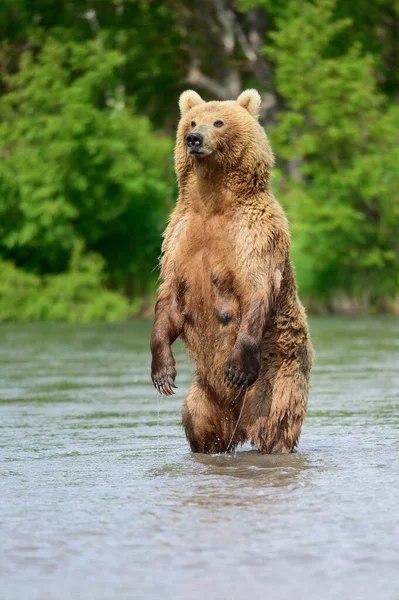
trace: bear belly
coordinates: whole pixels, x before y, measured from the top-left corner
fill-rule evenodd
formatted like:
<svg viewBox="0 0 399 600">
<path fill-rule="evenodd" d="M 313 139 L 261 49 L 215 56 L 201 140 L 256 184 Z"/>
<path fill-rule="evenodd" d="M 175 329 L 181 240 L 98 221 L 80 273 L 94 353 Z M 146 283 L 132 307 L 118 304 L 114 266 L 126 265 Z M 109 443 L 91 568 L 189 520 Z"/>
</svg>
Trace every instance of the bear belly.
<svg viewBox="0 0 399 600">
<path fill-rule="evenodd" d="M 220 261 L 216 260 L 211 261 L 203 252 L 199 252 L 187 262 L 180 278 L 180 290 L 179 299 L 180 309 L 184 317 L 183 327 L 181 337 L 188 349 L 190 357 L 196 364 L 196 373 L 217 391 L 223 385 L 223 370 L 236 339 L 240 323 L 240 313 L 238 300 L 234 293 L 234 282 L 230 273 L 226 270 L 220 270 Z"/>
</svg>

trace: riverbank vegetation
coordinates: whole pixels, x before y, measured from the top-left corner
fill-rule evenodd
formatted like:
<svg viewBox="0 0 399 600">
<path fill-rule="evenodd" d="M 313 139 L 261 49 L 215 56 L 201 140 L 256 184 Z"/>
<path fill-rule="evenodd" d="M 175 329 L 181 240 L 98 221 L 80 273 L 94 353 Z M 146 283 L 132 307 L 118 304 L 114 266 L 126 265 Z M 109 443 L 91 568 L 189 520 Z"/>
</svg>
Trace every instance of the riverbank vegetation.
<svg viewBox="0 0 399 600">
<path fill-rule="evenodd" d="M 291 224 L 293 252 L 301 296 L 311 312 L 399 312 L 399 74 L 398 1 L 380 0 L 368 5 L 361 0 L 204 0 L 200 5 L 184 0 L 112 0 L 108 2 L 56 0 L 2 0 L 0 16 L 0 320 L 121 320 L 146 309 L 154 295 L 162 231 L 177 193 L 173 169 L 173 138 L 178 119 L 177 100 L 181 91 L 192 86 L 206 99 L 232 99 L 246 87 L 256 87 L 262 95 L 262 120 L 277 156 L 273 185 L 275 194 L 286 209 Z"/>
</svg>

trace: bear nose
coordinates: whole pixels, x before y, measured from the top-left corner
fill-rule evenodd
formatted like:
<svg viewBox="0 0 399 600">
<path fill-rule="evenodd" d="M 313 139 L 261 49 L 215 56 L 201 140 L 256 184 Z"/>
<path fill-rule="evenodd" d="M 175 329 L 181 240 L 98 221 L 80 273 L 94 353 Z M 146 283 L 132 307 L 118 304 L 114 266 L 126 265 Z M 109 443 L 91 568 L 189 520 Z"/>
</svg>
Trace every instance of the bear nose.
<svg viewBox="0 0 399 600">
<path fill-rule="evenodd" d="M 203 141 L 203 137 L 198 133 L 193 132 L 193 133 L 188 134 L 186 137 L 186 143 L 189 149 L 190 148 L 200 148 L 202 145 Z"/>
</svg>

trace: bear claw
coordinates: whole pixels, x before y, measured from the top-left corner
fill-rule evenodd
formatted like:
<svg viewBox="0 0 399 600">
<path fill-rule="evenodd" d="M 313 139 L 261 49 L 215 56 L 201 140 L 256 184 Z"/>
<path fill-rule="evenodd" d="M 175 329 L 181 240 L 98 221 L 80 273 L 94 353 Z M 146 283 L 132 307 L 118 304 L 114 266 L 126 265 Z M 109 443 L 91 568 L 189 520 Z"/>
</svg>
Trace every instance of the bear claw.
<svg viewBox="0 0 399 600">
<path fill-rule="evenodd" d="M 242 344 L 234 346 L 231 355 L 225 367 L 224 374 L 224 382 L 227 387 L 243 388 L 247 388 L 254 384 L 259 375 L 260 367 L 260 350 L 252 345 L 252 346 Z"/>
<path fill-rule="evenodd" d="M 158 376 L 152 376 L 152 381 L 154 386 L 160 394 L 168 396 L 172 395 L 176 392 L 172 391 L 177 388 L 172 377 L 169 375 L 162 375 Z"/>
<path fill-rule="evenodd" d="M 250 387 L 256 380 L 258 376 L 254 373 L 246 374 L 242 371 L 231 366 L 230 367 L 226 366 L 224 376 L 224 382 L 227 388 L 233 387 L 237 389 L 244 389 Z"/>
</svg>

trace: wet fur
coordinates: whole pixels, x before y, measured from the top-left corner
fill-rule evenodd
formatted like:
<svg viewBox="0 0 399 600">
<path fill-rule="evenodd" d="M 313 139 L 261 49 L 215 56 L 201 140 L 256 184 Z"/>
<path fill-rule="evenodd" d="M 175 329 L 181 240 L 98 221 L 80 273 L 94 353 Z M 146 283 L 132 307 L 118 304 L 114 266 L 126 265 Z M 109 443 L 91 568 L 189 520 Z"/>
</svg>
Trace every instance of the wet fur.
<svg viewBox="0 0 399 600">
<path fill-rule="evenodd" d="M 291 452 L 297 445 L 306 411 L 313 352 L 309 338 L 305 312 L 298 299 L 293 268 L 290 259 L 290 239 L 287 221 L 283 211 L 270 190 L 269 183 L 273 157 L 266 135 L 256 120 L 257 98 L 249 91 L 242 102 L 203 102 L 198 95 L 181 97 L 182 118 L 177 132 L 176 153 L 176 169 L 180 191 L 179 199 L 164 235 L 161 274 L 151 346 L 153 355 L 152 372 L 153 381 L 168 391 L 177 374 L 170 344 L 180 335 L 196 367 L 196 375 L 183 407 L 182 418 L 187 438 L 193 451 L 210 453 L 226 451 L 240 412 L 244 389 L 248 388 L 247 401 L 231 447 L 249 440 L 262 452 Z M 200 159 L 187 156 L 185 136 L 191 129 L 192 120 L 213 152 Z M 219 131 L 212 125 L 216 119 L 222 119 L 226 125 Z"/>
</svg>

